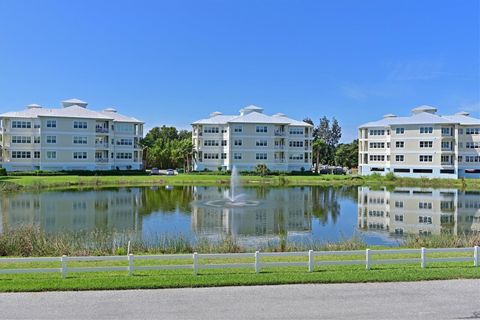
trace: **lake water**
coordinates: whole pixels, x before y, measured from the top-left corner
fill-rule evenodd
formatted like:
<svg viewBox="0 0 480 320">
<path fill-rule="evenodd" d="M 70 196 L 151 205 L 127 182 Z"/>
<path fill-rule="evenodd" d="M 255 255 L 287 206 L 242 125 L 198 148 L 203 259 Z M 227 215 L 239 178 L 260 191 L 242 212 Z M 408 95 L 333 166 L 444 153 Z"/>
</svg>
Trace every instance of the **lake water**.
<svg viewBox="0 0 480 320">
<path fill-rule="evenodd" d="M 289 241 L 327 241 L 334 242 L 357 235 L 369 244 L 397 245 L 407 234 L 427 236 L 444 233 L 462 234 L 480 231 L 480 192 L 465 192 L 454 189 L 382 188 L 373 190 L 367 187 L 294 187 L 272 188 L 255 187 L 242 189 L 247 199 L 258 201 L 256 206 L 223 208 L 214 204 L 228 194 L 228 188 L 206 187 L 137 187 L 96 190 L 92 191 L 74 191 L 4 194 L 0 194 L 0 232 L 21 226 L 35 224 L 46 232 L 105 230 L 134 234 L 145 239 L 153 239 L 161 235 L 181 235 L 194 240 L 202 237 L 214 239 L 228 235 L 234 237 L 243 245 L 255 245 L 261 242 L 275 241 L 284 236 Z"/>
</svg>

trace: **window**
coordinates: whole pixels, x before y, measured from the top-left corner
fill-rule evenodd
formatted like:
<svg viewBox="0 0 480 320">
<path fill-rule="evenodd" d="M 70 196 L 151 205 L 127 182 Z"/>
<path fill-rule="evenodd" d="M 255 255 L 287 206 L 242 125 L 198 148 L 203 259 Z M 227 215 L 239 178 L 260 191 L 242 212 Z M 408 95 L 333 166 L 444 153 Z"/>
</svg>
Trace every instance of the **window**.
<svg viewBox="0 0 480 320">
<path fill-rule="evenodd" d="M 13 121 L 12 122 L 12 128 L 31 128 L 31 122 L 27 121 L 21 121 L 15 120 Z"/>
<path fill-rule="evenodd" d="M 406 168 L 396 168 L 392 171 L 400 173 L 409 173 L 410 171 L 410 169 Z"/>
<path fill-rule="evenodd" d="M 385 130 L 376 129 L 374 130 L 369 130 L 369 134 L 373 136 L 380 135 L 385 135 Z"/>
<path fill-rule="evenodd" d="M 11 140 L 12 144 L 22 144 L 31 143 L 31 137 L 29 136 L 12 136 Z"/>
<path fill-rule="evenodd" d="M 289 141 L 289 146 L 292 147 L 302 147 L 304 146 L 304 142 L 302 141 Z"/>
<path fill-rule="evenodd" d="M 13 159 L 30 159 L 31 157 L 31 152 L 29 151 L 12 151 L 12 153 L 11 155 Z"/>
<path fill-rule="evenodd" d="M 420 148 L 432 148 L 433 146 L 433 141 L 421 141 L 419 142 Z"/>
<path fill-rule="evenodd" d="M 88 127 L 88 125 L 86 121 L 74 121 L 73 124 L 73 128 L 78 129 L 87 129 Z"/>
<path fill-rule="evenodd" d="M 124 145 L 129 146 L 133 145 L 133 141 L 132 138 L 119 138 L 116 140 L 116 144 L 119 145 Z"/>
<path fill-rule="evenodd" d="M 121 132 L 125 132 L 129 133 L 133 132 L 133 125 L 131 124 L 121 123 L 123 124 L 115 124 L 115 131 Z M 218 127 L 217 129 L 217 134 L 218 132 Z"/>
<path fill-rule="evenodd" d="M 442 155 L 441 158 L 441 162 L 444 163 L 450 163 L 450 156 L 448 155 Z"/>
<path fill-rule="evenodd" d="M 404 134 L 404 130 L 405 132 L 404 128 L 396 128 L 396 134 Z"/>
<path fill-rule="evenodd" d="M 256 153 L 256 160 L 267 160 L 267 153 Z"/>
<path fill-rule="evenodd" d="M 124 152 L 117 152 L 116 155 L 116 159 L 132 159 L 132 153 Z"/>
<path fill-rule="evenodd" d="M 303 160 L 303 154 L 290 154 L 289 156 L 289 160 Z"/>
<path fill-rule="evenodd" d="M 458 133 L 461 135 L 463 135 L 463 129 L 458 129 Z"/>
<path fill-rule="evenodd" d="M 204 127 L 204 133 L 219 133 L 219 128 L 217 127 L 210 127 L 206 126 L 208 127 Z"/>
<path fill-rule="evenodd" d="M 233 156 L 234 159 L 237 160 L 241 160 L 242 158 L 242 153 L 234 153 Z"/>
<path fill-rule="evenodd" d="M 204 146 L 217 146 L 219 145 L 219 141 L 217 140 L 204 140 Z"/>
<path fill-rule="evenodd" d="M 404 141 L 396 141 L 395 145 L 397 149 L 398 148 L 404 148 Z"/>
<path fill-rule="evenodd" d="M 40 151 L 34 151 L 34 157 L 35 159 L 39 159 L 41 156 L 41 155 Z"/>
<path fill-rule="evenodd" d="M 221 159 L 227 159 L 227 153 L 222 153 L 221 155 Z"/>
<path fill-rule="evenodd" d="M 208 160 L 215 159 L 219 159 L 219 154 L 217 153 L 204 153 L 203 155 L 203 159 Z"/>
<path fill-rule="evenodd" d="M 450 135 L 451 133 L 451 129 L 449 128 L 441 128 L 441 131 L 442 135 Z"/>
<path fill-rule="evenodd" d="M 465 162 L 469 163 L 480 162 L 480 156 L 465 156 Z"/>
<path fill-rule="evenodd" d="M 234 140 L 234 146 L 242 146 L 242 140 L 241 139 L 238 139 Z"/>
<path fill-rule="evenodd" d="M 57 141 L 57 137 L 55 136 L 47 136 L 46 139 L 46 143 L 51 144 L 55 144 Z"/>
<path fill-rule="evenodd" d="M 442 141 L 441 144 L 441 148 L 444 150 L 451 150 L 451 143 L 447 141 Z"/>
<path fill-rule="evenodd" d="M 465 147 L 468 149 L 479 149 L 480 147 L 480 142 L 466 142 Z"/>
<path fill-rule="evenodd" d="M 268 130 L 267 126 L 256 126 L 256 132 L 259 133 L 267 133 L 268 131 Z"/>
<path fill-rule="evenodd" d="M 234 128 L 234 132 L 237 133 L 242 133 L 243 131 L 243 127 L 239 125 L 235 125 Z"/>
<path fill-rule="evenodd" d="M 395 201 L 395 208 L 403 208 L 404 206 L 404 205 L 403 201 Z"/>
<path fill-rule="evenodd" d="M 395 217 L 395 221 L 399 222 L 403 222 L 404 220 L 404 219 L 403 215 L 400 215 L 396 214 Z"/>
<path fill-rule="evenodd" d="M 433 160 L 433 156 L 431 155 L 420 155 L 419 157 L 419 161 L 422 162 L 432 162 Z"/>
<path fill-rule="evenodd" d="M 420 133 L 423 134 L 429 134 L 433 133 L 433 127 L 420 127 Z"/>
<path fill-rule="evenodd" d="M 304 133 L 304 128 L 296 127 L 291 127 L 293 128 L 289 128 L 289 133 L 292 135 L 303 135 Z"/>
<path fill-rule="evenodd" d="M 35 144 L 39 144 L 41 141 L 41 140 L 40 136 L 35 136 L 34 138 L 34 142 Z"/>
<path fill-rule="evenodd" d="M 428 216 L 419 216 L 419 223 L 428 224 L 432 224 L 432 218 Z"/>
<path fill-rule="evenodd" d="M 430 202 L 419 202 L 419 209 L 432 209 L 432 203 Z"/>
<path fill-rule="evenodd" d="M 370 161 L 385 161 L 385 156 L 383 155 L 370 155 L 369 157 Z"/>
<path fill-rule="evenodd" d="M 385 143 L 383 142 L 370 142 L 369 145 L 370 148 L 383 148 L 385 147 Z"/>
<path fill-rule="evenodd" d="M 87 137 L 85 136 L 74 136 L 73 139 L 73 144 L 87 144 L 88 140 L 87 142 Z"/>
<path fill-rule="evenodd" d="M 466 128 L 466 134 L 469 135 L 476 135 L 480 134 L 480 128 Z"/>
<path fill-rule="evenodd" d="M 221 145 L 223 146 L 227 146 L 227 140 L 222 140 Z"/>
<path fill-rule="evenodd" d="M 49 160 L 53 160 L 57 158 L 57 154 L 56 151 L 47 151 L 46 154 L 46 159 Z"/>
<path fill-rule="evenodd" d="M 262 146 L 260 147 L 267 146 L 267 140 L 257 140 L 256 142 L 256 146 Z"/>
<path fill-rule="evenodd" d="M 46 123 L 46 127 L 49 128 L 55 128 L 57 127 L 57 123 L 56 120 L 47 120 Z"/>
<path fill-rule="evenodd" d="M 462 156 L 458 156 L 458 162 L 462 162 L 463 161 L 463 157 Z"/>
<path fill-rule="evenodd" d="M 73 159 L 80 160 L 87 159 L 87 152 L 73 152 Z"/>
<path fill-rule="evenodd" d="M 397 162 L 403 162 L 404 160 L 404 155 L 396 155 L 395 158 Z"/>
</svg>

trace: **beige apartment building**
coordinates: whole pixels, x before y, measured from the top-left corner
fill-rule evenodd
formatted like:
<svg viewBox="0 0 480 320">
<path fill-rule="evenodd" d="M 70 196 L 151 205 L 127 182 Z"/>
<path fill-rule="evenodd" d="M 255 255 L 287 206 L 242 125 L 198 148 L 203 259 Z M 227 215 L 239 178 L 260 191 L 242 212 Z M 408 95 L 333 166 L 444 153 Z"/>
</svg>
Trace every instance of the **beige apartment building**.
<svg viewBox="0 0 480 320">
<path fill-rule="evenodd" d="M 391 114 L 385 115 L 382 120 L 367 123 L 359 127 L 359 174 L 366 175 L 377 173 L 383 175 L 391 172 L 398 176 L 413 177 L 444 178 L 480 178 L 480 119 L 471 117 L 468 112 L 460 112 L 456 114 L 447 116 L 436 115 L 437 109 L 429 106 L 421 106 L 412 110 L 412 116 L 400 117 Z"/>
<path fill-rule="evenodd" d="M 313 126 L 305 122 L 292 119 L 281 113 L 270 116 L 263 113 L 263 108 L 251 105 L 240 110 L 240 115 L 224 115 L 219 112 L 212 113 L 209 118 L 196 121 L 192 123 L 193 131 L 193 142 L 195 154 L 194 170 L 202 171 L 207 170 L 215 171 L 219 169 L 230 170 L 235 166 L 240 170 L 253 170 L 259 164 L 265 164 L 270 170 L 287 171 L 306 171 L 311 170 L 312 156 L 312 140 Z"/>
<path fill-rule="evenodd" d="M 359 187 L 358 198 L 358 227 L 362 230 L 399 236 L 408 234 L 419 235 L 460 234 L 467 234 L 480 231 L 480 198 L 478 192 L 467 191 L 463 192 L 455 189 L 396 188 L 390 191 L 385 188 L 373 190 L 368 187 Z"/>
<path fill-rule="evenodd" d="M 98 112 L 87 108 L 88 103 L 77 99 L 62 100 L 62 108 L 45 108 L 36 104 L 28 105 L 24 110 L 0 114 L 0 165 L 10 171 L 47 170 L 51 171 L 72 170 L 120 170 L 141 169 L 143 155 L 139 142 L 143 135 L 143 122 L 131 117 L 119 114 L 114 108 L 108 108 Z"/>
</svg>

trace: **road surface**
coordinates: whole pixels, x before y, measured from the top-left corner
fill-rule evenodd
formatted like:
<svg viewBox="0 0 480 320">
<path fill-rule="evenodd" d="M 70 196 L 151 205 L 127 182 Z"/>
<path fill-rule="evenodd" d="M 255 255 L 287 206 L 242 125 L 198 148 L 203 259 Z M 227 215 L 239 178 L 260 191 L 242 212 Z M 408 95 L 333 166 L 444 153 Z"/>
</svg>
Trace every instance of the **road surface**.
<svg viewBox="0 0 480 320">
<path fill-rule="evenodd" d="M 104 291 L 25 293 L 0 293 L 0 319 L 207 319 L 211 320 L 222 319 L 480 319 L 480 280 L 451 280 L 441 281 L 398 283 L 338 284 L 324 284 L 269 286 L 147 290 Z"/>
</svg>

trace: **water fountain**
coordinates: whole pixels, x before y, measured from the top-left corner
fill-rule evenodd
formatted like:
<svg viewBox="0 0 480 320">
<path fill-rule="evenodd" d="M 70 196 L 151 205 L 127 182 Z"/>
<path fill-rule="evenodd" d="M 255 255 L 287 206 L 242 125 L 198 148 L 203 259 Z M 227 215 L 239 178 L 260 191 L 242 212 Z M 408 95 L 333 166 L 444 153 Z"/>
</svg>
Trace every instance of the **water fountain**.
<svg viewBox="0 0 480 320">
<path fill-rule="evenodd" d="M 253 200 L 249 200 L 244 193 L 241 193 L 241 183 L 239 174 L 236 166 L 233 166 L 231 174 L 230 183 L 230 189 L 228 193 L 224 197 L 224 199 L 215 200 L 207 201 L 205 204 L 209 206 L 220 207 L 240 207 L 257 206 L 260 202 Z"/>
</svg>

